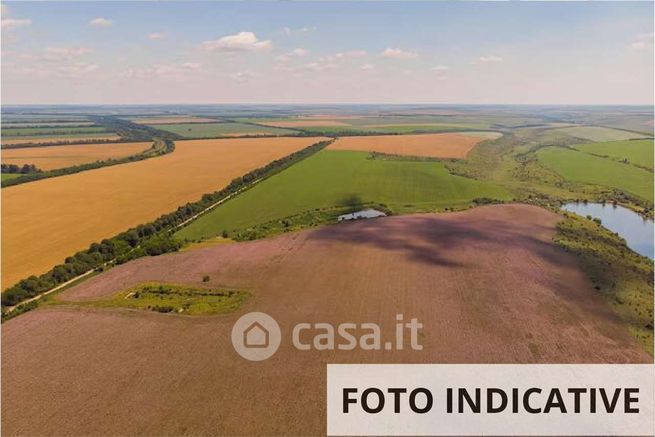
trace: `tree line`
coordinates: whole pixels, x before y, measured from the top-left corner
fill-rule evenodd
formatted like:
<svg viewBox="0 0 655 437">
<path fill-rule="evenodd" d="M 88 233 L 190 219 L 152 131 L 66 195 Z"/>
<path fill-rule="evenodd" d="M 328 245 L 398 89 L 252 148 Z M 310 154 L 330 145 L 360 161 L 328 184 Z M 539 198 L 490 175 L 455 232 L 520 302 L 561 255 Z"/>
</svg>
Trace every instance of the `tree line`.
<svg viewBox="0 0 655 437">
<path fill-rule="evenodd" d="M 1 173 L 20 174 L 24 174 L 39 173 L 43 171 L 39 169 L 33 164 L 25 164 L 21 166 L 14 164 L 9 164 L 1 163 Z"/>
<path fill-rule="evenodd" d="M 171 231 L 184 222 L 214 204 L 246 187 L 255 181 L 275 174 L 303 159 L 323 149 L 333 141 L 331 140 L 317 143 L 279 159 L 232 180 L 229 185 L 218 191 L 204 194 L 199 201 L 180 206 L 176 211 L 161 216 L 153 222 L 143 224 L 98 243 L 93 243 L 88 249 L 77 253 L 41 276 L 32 276 L 19 282 L 2 293 L 1 303 L 3 307 L 16 305 L 23 301 L 47 291 L 75 277 L 94 269 L 102 269 L 106 263 L 121 264 L 133 259 L 145 256 L 154 256 L 179 250 L 181 243 L 172 236 Z"/>
</svg>

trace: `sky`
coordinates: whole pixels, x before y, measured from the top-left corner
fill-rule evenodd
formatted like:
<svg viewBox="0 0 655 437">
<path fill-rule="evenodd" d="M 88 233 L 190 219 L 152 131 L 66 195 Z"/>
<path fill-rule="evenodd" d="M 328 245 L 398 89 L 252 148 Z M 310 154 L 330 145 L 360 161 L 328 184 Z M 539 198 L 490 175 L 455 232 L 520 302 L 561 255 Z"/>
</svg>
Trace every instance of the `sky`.
<svg viewBox="0 0 655 437">
<path fill-rule="evenodd" d="M 653 28 L 653 2 L 181 2 L 2 2 L 2 104 L 18 104 L 315 103 L 622 104 L 653 104 L 654 83 Z"/>
</svg>

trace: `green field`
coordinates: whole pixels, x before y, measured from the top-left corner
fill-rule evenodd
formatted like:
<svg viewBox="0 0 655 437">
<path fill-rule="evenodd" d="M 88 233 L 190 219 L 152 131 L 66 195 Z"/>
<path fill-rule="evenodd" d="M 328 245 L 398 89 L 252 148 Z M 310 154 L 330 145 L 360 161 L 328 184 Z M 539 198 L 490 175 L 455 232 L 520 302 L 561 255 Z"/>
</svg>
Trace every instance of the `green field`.
<svg viewBox="0 0 655 437">
<path fill-rule="evenodd" d="M 653 169 L 654 151 L 654 143 L 652 139 L 646 140 L 639 140 L 617 141 L 576 145 L 574 147 L 578 150 L 588 153 L 612 158 L 620 160 L 627 160 L 627 162 L 643 167 Z"/>
<path fill-rule="evenodd" d="M 98 133 L 107 132 L 105 128 L 101 126 L 91 126 L 87 127 L 36 127 L 2 128 L 2 137 L 17 137 L 21 138 L 25 136 L 54 136 L 76 134 Z"/>
<path fill-rule="evenodd" d="M 171 132 L 187 138 L 209 138 L 234 135 L 239 134 L 270 135 L 292 135 L 298 132 L 292 130 L 270 127 L 252 125 L 241 123 L 233 123 L 228 122 L 224 123 L 201 123 L 154 125 L 148 125 L 155 129 Z"/>
<path fill-rule="evenodd" d="M 570 135 L 579 138 L 596 142 L 609 141 L 616 141 L 634 139 L 643 138 L 647 137 L 644 135 L 610 128 L 591 126 L 577 126 L 575 127 L 571 127 L 560 129 L 558 130 Z"/>
<path fill-rule="evenodd" d="M 197 239 L 215 236 L 226 230 L 243 229 L 270 221 L 280 219 L 318 208 L 343 207 L 374 203 L 385 203 L 394 212 L 428 211 L 443 207 L 462 206 L 477 198 L 511 199 L 511 193 L 493 184 L 474 180 L 450 174 L 441 162 L 371 159 L 367 152 L 337 151 L 322 151 L 260 183 L 191 223 L 176 234 L 180 238 Z"/>
<path fill-rule="evenodd" d="M 610 159 L 598 157 L 585 153 L 569 149 L 556 147 L 548 147 L 540 150 L 537 154 L 540 162 L 566 179 L 577 182 L 600 185 L 624 190 L 650 202 L 653 202 L 653 173 L 639 168 Z"/>
</svg>

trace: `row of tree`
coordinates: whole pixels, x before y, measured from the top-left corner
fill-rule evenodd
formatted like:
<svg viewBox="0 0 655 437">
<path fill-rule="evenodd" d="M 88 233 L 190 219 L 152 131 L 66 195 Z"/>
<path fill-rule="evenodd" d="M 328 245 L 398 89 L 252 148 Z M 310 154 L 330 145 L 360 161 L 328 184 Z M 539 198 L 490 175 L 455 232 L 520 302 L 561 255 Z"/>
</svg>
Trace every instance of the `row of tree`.
<svg viewBox="0 0 655 437">
<path fill-rule="evenodd" d="M 203 195 L 199 201 L 187 204 L 168 214 L 163 215 L 151 223 L 143 224 L 98 243 L 94 243 L 87 249 L 67 258 L 63 264 L 55 266 L 52 270 L 38 277 L 32 276 L 19 282 L 2 293 L 2 306 L 13 306 L 93 269 L 100 269 L 107 263 L 120 264 L 139 257 L 148 255 L 153 256 L 178 250 L 181 243 L 174 239 L 170 232 L 185 221 L 226 197 L 237 192 L 257 180 L 268 177 L 313 154 L 326 147 L 332 141 L 322 141 L 252 171 L 241 177 L 235 179 L 224 189 Z"/>
<path fill-rule="evenodd" d="M 39 173 L 43 171 L 39 169 L 33 164 L 25 164 L 21 166 L 14 164 L 6 164 L 1 164 L 1 173 L 22 174 Z"/>
</svg>

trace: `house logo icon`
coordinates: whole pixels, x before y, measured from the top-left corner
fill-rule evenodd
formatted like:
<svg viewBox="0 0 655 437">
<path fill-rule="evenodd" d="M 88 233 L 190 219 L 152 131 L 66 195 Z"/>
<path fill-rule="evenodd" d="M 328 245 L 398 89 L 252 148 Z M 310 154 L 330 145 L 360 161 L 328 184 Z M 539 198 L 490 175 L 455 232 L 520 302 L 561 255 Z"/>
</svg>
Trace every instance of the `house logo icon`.
<svg viewBox="0 0 655 437">
<path fill-rule="evenodd" d="M 268 330 L 258 322 L 254 322 L 243 332 L 243 343 L 245 347 L 250 348 L 267 348 L 269 345 L 269 334 Z"/>
<path fill-rule="evenodd" d="M 246 359 L 253 361 L 262 361 L 272 356 L 277 350 L 281 342 L 281 332 L 278 324 L 272 317 L 264 313 L 258 312 L 251 312 L 239 318 L 233 327 L 231 339 L 236 352 Z"/>
</svg>

